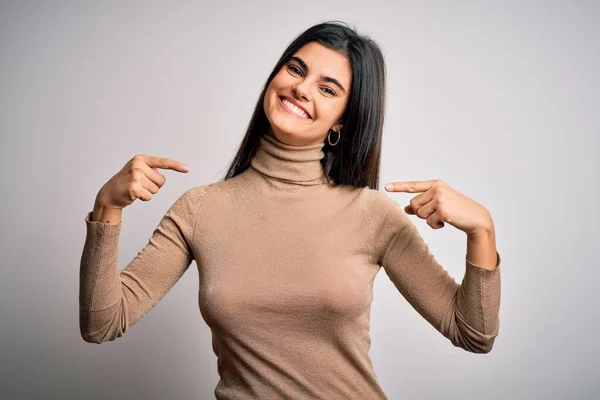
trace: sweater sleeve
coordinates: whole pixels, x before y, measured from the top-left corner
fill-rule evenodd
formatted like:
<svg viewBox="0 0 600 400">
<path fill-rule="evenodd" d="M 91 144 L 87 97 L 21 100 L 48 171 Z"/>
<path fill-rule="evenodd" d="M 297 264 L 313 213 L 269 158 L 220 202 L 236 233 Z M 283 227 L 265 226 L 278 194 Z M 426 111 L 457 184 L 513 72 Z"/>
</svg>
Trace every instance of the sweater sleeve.
<svg viewBox="0 0 600 400">
<path fill-rule="evenodd" d="M 368 188 L 367 202 L 367 215 L 374 237 L 373 241 L 375 255 L 388 276 L 398 290 L 417 312 L 454 345 L 474 353 L 487 353 L 491 351 L 495 339 L 499 332 L 499 315 L 501 282 L 500 275 L 500 256 L 497 251 L 497 267 L 490 271 L 470 263 L 465 256 L 465 273 L 460 286 L 437 261 L 407 213 L 392 199 L 384 193 Z"/>
<path fill-rule="evenodd" d="M 121 224 L 112 225 L 97 221 L 91 221 L 91 211 L 85 217 L 86 228 L 87 232 L 80 265 L 79 313 L 80 330 L 83 340 L 92 343 L 100 343 L 113 340 L 124 335 L 128 329 L 138 321 L 164 296 L 186 271 L 193 260 L 190 244 L 192 240 L 197 213 L 206 190 L 207 186 L 198 186 L 183 193 L 171 206 L 163 217 L 151 236 L 147 244 L 121 272 L 118 263 L 118 249 Z"/>
</svg>

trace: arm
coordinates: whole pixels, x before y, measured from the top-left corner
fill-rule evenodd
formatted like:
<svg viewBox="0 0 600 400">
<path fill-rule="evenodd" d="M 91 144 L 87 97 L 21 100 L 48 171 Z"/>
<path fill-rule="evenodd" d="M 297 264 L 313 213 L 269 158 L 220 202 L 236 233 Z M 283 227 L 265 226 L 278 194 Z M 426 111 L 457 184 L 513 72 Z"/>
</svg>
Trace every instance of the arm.
<svg viewBox="0 0 600 400">
<path fill-rule="evenodd" d="M 467 253 L 466 257 L 473 265 L 477 265 L 487 270 L 493 270 L 498 263 L 495 236 L 495 230 L 492 222 L 490 226 L 475 233 L 467 235 Z"/>
<path fill-rule="evenodd" d="M 97 197 L 94 206 L 93 210 L 91 214 L 88 218 L 89 222 L 100 222 L 113 225 L 117 225 L 121 222 L 122 212 L 122 208 L 115 208 L 106 206 L 100 199 L 100 197 Z"/>
<path fill-rule="evenodd" d="M 404 210 L 400 208 L 396 202 L 383 193 L 371 189 L 367 193 L 366 214 L 372 227 L 374 251 L 379 263 L 399 291 L 418 313 L 456 346 L 475 353 L 488 353 L 492 348 L 499 329 L 500 281 L 500 256 L 496 252 L 498 264 L 495 269 L 489 270 L 473 264 L 466 257 L 464 261 L 466 269 L 460 286 L 435 259 L 416 227 Z"/>
<path fill-rule="evenodd" d="M 190 244 L 192 242 L 196 216 L 208 186 L 201 186 L 189 190 L 179 197 L 165 214 L 146 245 L 128 265 L 121 271 L 117 263 L 119 238 L 121 227 L 121 220 L 116 225 L 92 220 L 92 212 L 88 213 L 85 218 L 87 233 L 80 264 L 79 317 L 81 335 L 86 342 L 99 343 L 113 340 L 124 335 L 126 331 L 144 316 L 170 289 L 179 280 L 193 260 Z"/>
</svg>

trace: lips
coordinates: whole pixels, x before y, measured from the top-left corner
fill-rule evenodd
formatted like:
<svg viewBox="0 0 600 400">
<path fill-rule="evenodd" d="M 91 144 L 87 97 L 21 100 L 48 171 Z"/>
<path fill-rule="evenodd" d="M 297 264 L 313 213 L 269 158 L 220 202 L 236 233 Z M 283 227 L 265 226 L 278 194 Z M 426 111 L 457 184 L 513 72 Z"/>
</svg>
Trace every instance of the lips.
<svg viewBox="0 0 600 400">
<path fill-rule="evenodd" d="M 279 96 L 280 100 L 283 99 L 284 99 L 295 105 L 295 106 L 299 108 L 307 114 L 308 118 L 308 119 L 312 119 L 312 115 L 303 107 L 294 99 L 288 96 Z"/>
</svg>

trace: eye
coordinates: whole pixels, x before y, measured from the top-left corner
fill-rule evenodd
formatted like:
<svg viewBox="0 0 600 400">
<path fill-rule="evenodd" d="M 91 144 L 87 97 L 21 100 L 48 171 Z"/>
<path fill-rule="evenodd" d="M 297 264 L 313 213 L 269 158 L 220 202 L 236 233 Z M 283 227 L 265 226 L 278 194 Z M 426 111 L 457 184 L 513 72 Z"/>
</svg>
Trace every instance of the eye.
<svg viewBox="0 0 600 400">
<path fill-rule="evenodd" d="M 290 64 L 289 66 L 288 64 L 288 69 L 292 71 L 294 74 L 298 75 L 302 75 L 302 71 L 298 68 L 295 66 Z"/>
<path fill-rule="evenodd" d="M 335 91 L 334 91 L 328 87 L 323 87 L 323 90 L 327 93 L 334 96 L 336 95 Z"/>
</svg>

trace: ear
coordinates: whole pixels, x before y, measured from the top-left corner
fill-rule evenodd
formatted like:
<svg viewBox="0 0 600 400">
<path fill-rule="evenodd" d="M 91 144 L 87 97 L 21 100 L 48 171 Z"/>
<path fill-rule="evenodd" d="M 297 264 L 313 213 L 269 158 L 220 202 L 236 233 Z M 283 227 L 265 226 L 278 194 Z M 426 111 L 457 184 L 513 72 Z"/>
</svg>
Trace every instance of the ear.
<svg viewBox="0 0 600 400">
<path fill-rule="evenodd" d="M 337 123 L 339 124 L 334 125 L 331 129 L 339 133 L 340 133 L 341 129 L 343 128 L 343 124 L 341 123 L 343 121 L 341 121 Z"/>
</svg>

